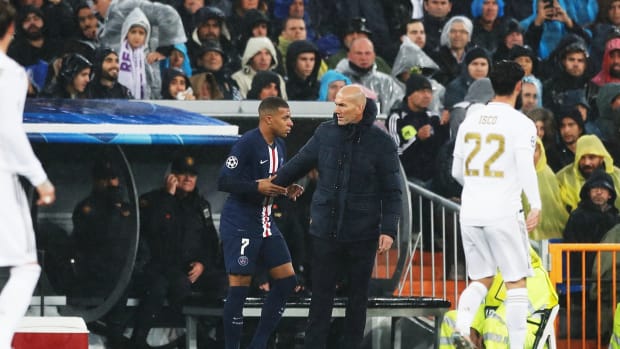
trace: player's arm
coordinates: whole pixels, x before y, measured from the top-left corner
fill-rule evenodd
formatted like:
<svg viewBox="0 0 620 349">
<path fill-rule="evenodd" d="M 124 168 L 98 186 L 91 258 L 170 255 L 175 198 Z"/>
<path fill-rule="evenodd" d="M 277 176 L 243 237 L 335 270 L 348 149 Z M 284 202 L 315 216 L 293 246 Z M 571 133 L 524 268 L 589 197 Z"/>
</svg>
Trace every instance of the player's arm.
<svg viewBox="0 0 620 349">
<path fill-rule="evenodd" d="M 400 173 L 400 164 L 395 145 L 391 142 L 386 141 L 381 149 L 383 150 L 379 158 L 377 172 L 376 176 L 380 182 L 381 190 L 381 231 L 382 235 L 387 235 L 394 239 L 397 233 L 399 220 L 402 213 L 402 198 L 401 185 L 402 179 Z"/>
<path fill-rule="evenodd" d="M 0 167 L 8 171 L 17 173 L 26 177 L 41 193 L 40 187 L 44 189 L 51 188 L 51 193 L 53 196 L 53 186 L 47 181 L 47 176 L 32 149 L 27 137 L 22 123 L 23 115 L 23 107 L 26 96 L 27 82 L 26 73 L 19 69 L 18 74 L 12 74 L 8 71 L 3 73 L 3 80 L 0 87 L 3 95 L 0 99 L 0 139 L 0 151 L 2 151 Z"/>
<path fill-rule="evenodd" d="M 307 174 L 307 173 L 318 165 L 318 156 L 320 148 L 320 143 L 319 136 L 317 136 L 322 126 L 319 126 L 312 137 L 308 141 L 291 160 L 287 161 L 278 171 L 277 176 L 271 181 L 275 184 L 286 187 L 290 186 L 295 181 Z"/>
<path fill-rule="evenodd" d="M 258 187 L 258 183 L 255 178 L 250 178 L 249 166 L 251 166 L 252 153 L 256 150 L 242 138 L 241 140 L 234 145 L 221 170 L 218 179 L 218 190 L 225 192 L 240 194 L 246 193 L 255 194 L 259 193 Z"/>
<path fill-rule="evenodd" d="M 453 152 L 453 161 L 451 170 L 451 174 L 454 179 L 461 185 L 463 185 L 464 181 L 463 155 L 463 146 L 460 128 L 456 138 L 454 151 Z"/>
<path fill-rule="evenodd" d="M 517 165 L 517 174 L 523 190 L 530 204 L 531 209 L 526 219 L 527 231 L 533 231 L 538 223 L 541 206 L 541 201 L 538 186 L 538 182 L 533 159 L 535 144 L 535 130 L 532 124 L 531 127 L 532 132 L 524 132 L 515 149 L 515 158 Z"/>
</svg>

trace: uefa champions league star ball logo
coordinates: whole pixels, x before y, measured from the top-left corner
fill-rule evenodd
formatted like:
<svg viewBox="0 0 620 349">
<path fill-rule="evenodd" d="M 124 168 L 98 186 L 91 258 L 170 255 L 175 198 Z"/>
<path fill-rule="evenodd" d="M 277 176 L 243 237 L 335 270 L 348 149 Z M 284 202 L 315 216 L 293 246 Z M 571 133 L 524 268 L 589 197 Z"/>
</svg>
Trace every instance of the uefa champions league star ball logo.
<svg viewBox="0 0 620 349">
<path fill-rule="evenodd" d="M 238 164 L 238 159 L 234 156 L 229 156 L 226 160 L 225 164 L 227 168 L 232 169 L 236 168 Z"/>
<path fill-rule="evenodd" d="M 238 259 L 238 264 L 241 266 L 247 266 L 249 261 L 247 256 L 240 256 Z"/>
</svg>

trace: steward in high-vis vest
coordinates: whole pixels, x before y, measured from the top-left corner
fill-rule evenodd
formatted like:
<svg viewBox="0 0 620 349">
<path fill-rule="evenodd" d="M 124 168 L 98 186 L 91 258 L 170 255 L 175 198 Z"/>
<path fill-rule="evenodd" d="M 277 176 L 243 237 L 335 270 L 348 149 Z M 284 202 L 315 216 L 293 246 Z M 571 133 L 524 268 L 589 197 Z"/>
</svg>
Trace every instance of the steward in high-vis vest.
<svg viewBox="0 0 620 349">
<path fill-rule="evenodd" d="M 618 303 L 617 306 L 615 313 L 613 325 L 613 332 L 610 341 L 609 349 L 620 349 L 620 303 Z"/>
<path fill-rule="evenodd" d="M 472 324 L 471 339 L 481 347 L 483 342 L 486 349 L 509 349 L 508 332 L 505 321 L 505 311 L 504 300 L 506 296 L 506 289 L 501 274 L 498 272 L 488 292 L 484 303 L 480 306 Z M 554 306 L 558 304 L 558 297 L 540 258 L 531 247 L 530 253 L 533 272 L 533 276 L 527 278 L 527 286 L 529 302 L 528 311 L 528 327 L 525 348 L 533 348 L 542 333 L 541 322 L 545 322 L 546 316 Z M 456 347 L 452 339 L 456 325 L 456 309 L 445 314 L 440 331 L 440 349 L 452 349 Z"/>
</svg>

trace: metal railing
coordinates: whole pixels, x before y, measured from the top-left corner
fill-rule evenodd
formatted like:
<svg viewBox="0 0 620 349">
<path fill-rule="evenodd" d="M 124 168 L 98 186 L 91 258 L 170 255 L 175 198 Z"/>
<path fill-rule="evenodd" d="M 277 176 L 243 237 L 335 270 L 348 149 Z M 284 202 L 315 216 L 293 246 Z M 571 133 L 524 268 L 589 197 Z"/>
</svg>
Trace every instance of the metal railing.
<svg viewBox="0 0 620 349">
<path fill-rule="evenodd" d="M 594 341 L 597 348 L 607 348 L 610 338 L 603 338 L 611 335 L 612 324 L 617 302 L 617 252 L 620 252 L 620 244 L 606 244 L 602 243 L 586 244 L 553 243 L 549 245 L 550 257 L 550 278 L 552 282 L 558 289 L 561 299 L 560 307 L 565 309 L 565 317 L 560 316 L 559 322 L 556 322 L 556 331 L 560 338 L 566 338 L 566 348 L 588 348 L 593 346 L 589 343 Z M 577 270 L 571 270 L 571 258 L 575 264 L 581 262 L 581 268 Z M 586 256 L 593 258 L 593 266 L 587 269 Z M 576 271 L 580 273 L 576 278 L 570 271 Z M 595 324 L 594 333 L 590 328 Z M 595 314 L 595 319 L 590 318 Z M 577 346 L 572 345 L 576 342 Z"/>
</svg>

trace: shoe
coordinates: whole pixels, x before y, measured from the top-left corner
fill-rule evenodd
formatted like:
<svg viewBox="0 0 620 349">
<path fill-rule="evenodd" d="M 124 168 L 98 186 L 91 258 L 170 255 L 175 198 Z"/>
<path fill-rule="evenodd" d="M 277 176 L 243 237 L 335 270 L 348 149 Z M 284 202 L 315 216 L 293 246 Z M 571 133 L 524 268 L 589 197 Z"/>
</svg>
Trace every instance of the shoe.
<svg viewBox="0 0 620 349">
<path fill-rule="evenodd" d="M 467 337 L 458 332 L 455 332 L 452 337 L 453 344 L 455 345 L 456 349 L 477 349 L 476 345 Z"/>
</svg>

